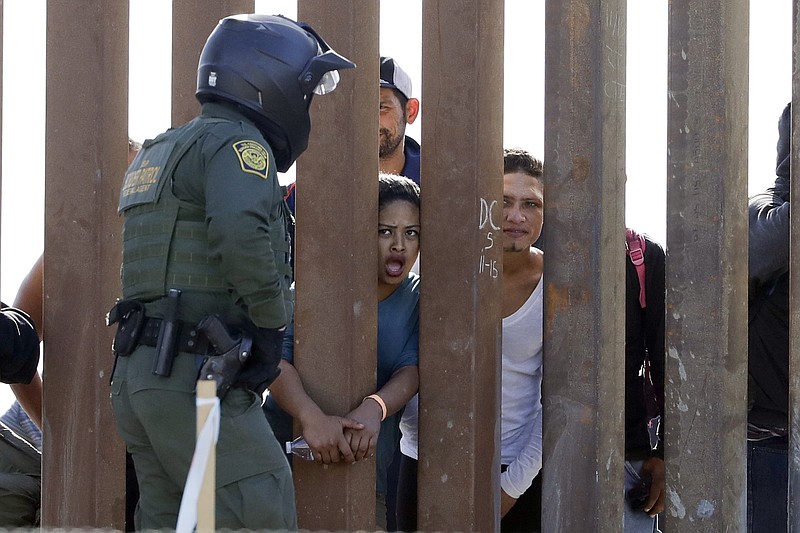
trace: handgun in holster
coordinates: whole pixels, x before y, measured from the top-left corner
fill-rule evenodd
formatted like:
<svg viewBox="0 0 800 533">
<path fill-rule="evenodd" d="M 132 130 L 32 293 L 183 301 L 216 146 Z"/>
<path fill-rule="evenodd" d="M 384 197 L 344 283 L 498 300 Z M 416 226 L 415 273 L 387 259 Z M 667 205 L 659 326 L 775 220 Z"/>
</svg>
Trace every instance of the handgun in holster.
<svg viewBox="0 0 800 533">
<path fill-rule="evenodd" d="M 217 354 L 208 357 L 201 368 L 198 379 L 215 381 L 217 386 L 217 396 L 222 400 L 236 380 L 237 376 L 251 354 L 252 344 L 252 338 L 246 334 L 232 336 L 219 315 L 213 314 L 202 320 L 198 326 L 198 331 L 202 332 Z"/>
</svg>

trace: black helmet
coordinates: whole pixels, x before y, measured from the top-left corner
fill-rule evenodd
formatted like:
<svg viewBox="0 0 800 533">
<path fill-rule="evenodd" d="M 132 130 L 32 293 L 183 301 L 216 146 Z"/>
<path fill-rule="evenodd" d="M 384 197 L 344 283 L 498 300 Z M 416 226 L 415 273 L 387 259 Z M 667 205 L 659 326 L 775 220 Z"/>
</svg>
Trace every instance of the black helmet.
<svg viewBox="0 0 800 533">
<path fill-rule="evenodd" d="M 354 68 L 355 64 L 333 51 L 310 26 L 279 16 L 246 14 L 223 18 L 210 35 L 200 55 L 196 96 L 201 103 L 212 101 L 226 101 L 236 104 L 257 126 L 271 145 L 279 172 L 285 172 L 307 148 L 310 131 L 309 107 L 313 94 L 324 94 L 333 90 L 339 78 L 336 69 Z"/>
</svg>

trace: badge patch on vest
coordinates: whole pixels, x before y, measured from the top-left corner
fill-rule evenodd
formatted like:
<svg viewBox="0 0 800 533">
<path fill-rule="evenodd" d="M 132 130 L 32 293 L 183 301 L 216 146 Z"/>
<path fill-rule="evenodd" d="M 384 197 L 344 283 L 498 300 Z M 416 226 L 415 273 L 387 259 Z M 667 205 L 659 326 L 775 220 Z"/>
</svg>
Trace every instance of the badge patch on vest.
<svg viewBox="0 0 800 533">
<path fill-rule="evenodd" d="M 242 171 L 255 174 L 264 179 L 268 178 L 269 162 L 269 158 L 267 150 L 257 141 L 247 140 L 235 142 L 232 146 L 239 159 Z"/>
</svg>

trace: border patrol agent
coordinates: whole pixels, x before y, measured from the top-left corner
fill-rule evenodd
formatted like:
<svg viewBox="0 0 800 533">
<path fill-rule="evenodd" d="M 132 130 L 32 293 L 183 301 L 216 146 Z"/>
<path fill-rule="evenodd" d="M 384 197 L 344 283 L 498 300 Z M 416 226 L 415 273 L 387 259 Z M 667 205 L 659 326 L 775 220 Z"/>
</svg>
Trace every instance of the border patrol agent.
<svg viewBox="0 0 800 533">
<path fill-rule="evenodd" d="M 223 404 L 217 455 L 216 528 L 297 529 L 294 493 L 288 462 L 260 409 L 262 392 L 277 377 L 284 327 L 291 320 L 289 216 L 275 170 L 285 172 L 307 147 L 310 130 L 309 106 L 313 95 L 331 92 L 339 81 L 337 69 L 354 68 L 354 64 L 331 49 L 311 27 L 279 16 L 238 15 L 222 19 L 209 37 L 200 58 L 196 96 L 202 105 L 201 115 L 185 125 L 146 142 L 125 175 L 118 209 L 124 216 L 122 298 L 109 314 L 109 323 L 119 323 L 114 342 L 116 361 L 111 386 L 117 428 L 133 457 L 141 494 L 136 517 L 137 529 L 174 528 L 195 441 L 195 385 L 200 369 L 212 368 Z M 217 327 L 205 327 L 212 319 Z"/>
</svg>

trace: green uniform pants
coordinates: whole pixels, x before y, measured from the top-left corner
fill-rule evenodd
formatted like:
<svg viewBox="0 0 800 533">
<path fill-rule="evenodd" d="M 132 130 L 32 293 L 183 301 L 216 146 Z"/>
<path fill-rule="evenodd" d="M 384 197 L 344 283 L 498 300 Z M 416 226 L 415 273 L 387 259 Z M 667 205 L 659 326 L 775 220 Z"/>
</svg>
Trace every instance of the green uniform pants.
<svg viewBox="0 0 800 533">
<path fill-rule="evenodd" d="M 33 527 L 38 525 L 41 493 L 41 454 L 28 443 L 3 426 L 0 426 L 0 528 Z"/>
<path fill-rule="evenodd" d="M 118 430 L 133 458 L 140 489 L 140 499 L 136 515 L 136 529 L 175 529 L 182 494 L 194 449 L 196 426 L 195 387 L 197 371 L 194 355 L 182 353 L 176 356 L 170 378 L 152 375 L 154 348 L 139 346 L 130 356 L 119 358 L 112 382 L 112 402 Z M 221 405 L 221 419 L 216 462 L 216 529 L 297 529 L 294 493 L 290 469 L 283 450 L 275 438 L 260 408 L 260 398 L 252 392 L 237 388 L 230 391 Z"/>
</svg>

